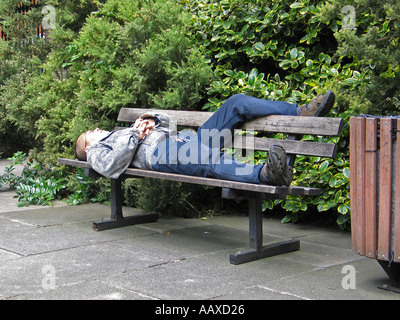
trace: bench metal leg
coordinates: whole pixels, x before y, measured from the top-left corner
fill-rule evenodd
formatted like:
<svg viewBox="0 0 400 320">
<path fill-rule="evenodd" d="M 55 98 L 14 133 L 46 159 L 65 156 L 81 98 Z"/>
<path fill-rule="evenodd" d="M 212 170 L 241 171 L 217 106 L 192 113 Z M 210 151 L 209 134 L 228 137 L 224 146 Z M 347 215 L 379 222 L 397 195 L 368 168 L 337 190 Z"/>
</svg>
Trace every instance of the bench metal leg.
<svg viewBox="0 0 400 320">
<path fill-rule="evenodd" d="M 133 216 L 123 217 L 122 208 L 122 198 L 121 179 L 111 179 L 111 218 L 112 219 L 93 223 L 93 229 L 96 231 L 100 231 L 127 226 L 157 221 L 158 219 L 158 214 L 145 214 L 137 215 Z"/>
<path fill-rule="evenodd" d="M 158 214 L 142 214 L 144 215 L 130 216 L 126 217 L 116 220 L 107 220 L 99 222 L 94 222 L 93 225 L 93 230 L 97 231 L 101 231 L 116 228 L 146 223 L 158 221 Z"/>
<path fill-rule="evenodd" d="M 119 179 L 110 179 L 111 185 L 111 219 L 114 220 L 118 220 L 123 218 L 122 209 L 122 197 L 121 180 Z"/>
<path fill-rule="evenodd" d="M 276 255 L 293 251 L 299 250 L 300 246 L 300 240 L 287 240 L 263 246 L 262 223 L 262 199 L 249 199 L 249 228 L 250 248 L 235 254 L 230 254 L 230 263 L 237 265 L 243 263 Z"/>
</svg>

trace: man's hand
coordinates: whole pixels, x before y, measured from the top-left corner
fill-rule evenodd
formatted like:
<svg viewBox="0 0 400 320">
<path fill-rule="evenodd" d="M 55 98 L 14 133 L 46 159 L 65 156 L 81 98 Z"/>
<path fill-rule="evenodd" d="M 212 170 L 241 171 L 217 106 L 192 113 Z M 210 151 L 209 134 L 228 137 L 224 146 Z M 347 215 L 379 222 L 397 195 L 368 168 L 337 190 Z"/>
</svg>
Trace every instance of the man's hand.
<svg viewBox="0 0 400 320">
<path fill-rule="evenodd" d="M 133 127 L 135 129 L 139 130 L 140 132 L 139 136 L 139 140 L 143 139 L 146 136 L 154 129 L 156 123 L 155 122 L 153 119 L 137 119 L 134 124 Z"/>
</svg>

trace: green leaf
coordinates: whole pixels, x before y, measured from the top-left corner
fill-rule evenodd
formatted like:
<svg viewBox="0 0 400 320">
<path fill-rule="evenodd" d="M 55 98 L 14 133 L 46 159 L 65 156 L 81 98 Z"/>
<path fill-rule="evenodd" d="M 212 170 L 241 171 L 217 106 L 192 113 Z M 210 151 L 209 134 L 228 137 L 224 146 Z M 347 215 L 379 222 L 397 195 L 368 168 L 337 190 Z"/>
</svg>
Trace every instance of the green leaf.
<svg viewBox="0 0 400 320">
<path fill-rule="evenodd" d="M 332 188 L 336 186 L 338 182 L 338 178 L 337 180 L 336 176 L 334 176 L 330 179 L 329 184 L 329 186 Z"/>
<path fill-rule="evenodd" d="M 338 207 L 338 212 L 342 214 L 343 214 L 343 215 L 348 213 L 350 208 L 349 205 L 343 204 Z"/>
<path fill-rule="evenodd" d="M 293 96 L 297 99 L 301 99 L 303 97 L 303 93 L 299 91 L 295 90 L 293 90 Z M 295 77 L 296 79 L 296 74 Z"/>
<path fill-rule="evenodd" d="M 282 11 L 281 12 L 279 15 L 280 19 L 284 20 L 285 19 L 289 17 L 289 13 Z"/>
<path fill-rule="evenodd" d="M 265 49 L 265 47 L 263 43 L 259 42 L 258 41 L 255 45 L 254 43 L 254 48 L 258 51 L 264 51 Z"/>
<path fill-rule="evenodd" d="M 335 195 L 335 199 L 334 197 L 335 202 L 339 203 L 340 199 L 342 195 L 342 191 L 340 189 Z"/>
<path fill-rule="evenodd" d="M 303 82 L 304 81 L 304 77 L 299 73 L 295 73 L 294 76 L 295 80 L 299 82 Z"/>
<path fill-rule="evenodd" d="M 291 3 L 290 8 L 295 9 L 302 8 L 304 7 L 303 3 L 297 2 L 296 2 L 292 4 Z"/>
<path fill-rule="evenodd" d="M 337 220 L 338 225 L 342 225 L 346 223 L 350 218 L 348 215 L 340 215 Z"/>
<path fill-rule="evenodd" d="M 279 65 L 280 67 L 284 69 L 288 69 L 291 65 L 291 61 L 289 60 L 283 60 Z"/>
<path fill-rule="evenodd" d="M 247 19 L 247 22 L 251 23 L 249 24 L 256 23 L 262 22 L 260 20 L 254 17 L 251 17 Z"/>
<path fill-rule="evenodd" d="M 252 72 L 249 76 L 249 84 L 250 86 L 254 86 L 256 79 L 256 75 L 253 73 Z"/>
<path fill-rule="evenodd" d="M 226 70 L 225 69 L 224 74 L 230 77 L 234 77 L 236 74 L 234 71 L 230 70 Z"/>
<path fill-rule="evenodd" d="M 292 59 L 296 59 L 298 55 L 298 50 L 295 48 L 294 48 L 290 51 L 290 55 Z"/>
<path fill-rule="evenodd" d="M 325 171 L 328 167 L 329 166 L 329 162 L 330 161 L 326 160 L 325 161 L 320 164 L 322 165 L 320 165 L 318 170 L 321 172 Z"/>
<path fill-rule="evenodd" d="M 272 210 L 274 206 L 274 201 L 272 200 L 265 200 L 267 201 L 263 201 L 262 210 L 263 211 L 268 210 L 266 209 L 271 210 Z"/>
</svg>

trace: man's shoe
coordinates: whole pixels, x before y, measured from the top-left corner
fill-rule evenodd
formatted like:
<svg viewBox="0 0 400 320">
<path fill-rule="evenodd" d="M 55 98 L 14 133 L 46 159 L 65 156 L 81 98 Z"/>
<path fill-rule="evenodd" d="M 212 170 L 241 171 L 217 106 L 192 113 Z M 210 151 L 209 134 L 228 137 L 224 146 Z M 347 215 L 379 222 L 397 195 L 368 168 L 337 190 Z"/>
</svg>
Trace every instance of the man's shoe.
<svg viewBox="0 0 400 320">
<path fill-rule="evenodd" d="M 293 179 L 293 168 L 287 164 L 287 156 L 285 151 L 282 147 L 275 145 L 271 145 L 270 149 L 266 164 L 263 167 L 260 172 L 260 181 L 264 184 L 268 185 L 281 186 L 290 186 Z"/>
<path fill-rule="evenodd" d="M 335 96 L 333 92 L 332 91 L 328 91 L 325 95 L 319 95 L 315 98 L 308 104 L 298 107 L 297 115 L 298 114 L 300 116 L 304 116 L 317 117 L 326 115 L 331 109 L 333 107 L 335 100 Z"/>
</svg>

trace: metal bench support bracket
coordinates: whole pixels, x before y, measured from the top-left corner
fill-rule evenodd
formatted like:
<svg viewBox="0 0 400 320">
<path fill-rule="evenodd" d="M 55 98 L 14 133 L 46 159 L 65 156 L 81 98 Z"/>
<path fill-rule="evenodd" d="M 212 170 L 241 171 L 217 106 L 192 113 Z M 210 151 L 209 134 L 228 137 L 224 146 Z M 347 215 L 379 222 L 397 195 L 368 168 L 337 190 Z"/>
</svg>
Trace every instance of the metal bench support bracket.
<svg viewBox="0 0 400 320">
<path fill-rule="evenodd" d="M 159 216 L 158 214 L 143 214 L 125 217 L 123 217 L 122 208 L 122 200 L 121 179 L 111 179 L 111 218 L 112 219 L 93 223 L 93 229 L 96 231 L 101 231 L 116 228 L 139 224 L 147 223 L 157 221 Z"/>
<path fill-rule="evenodd" d="M 237 265 L 240 264 L 256 260 L 293 251 L 299 250 L 300 246 L 300 240 L 287 240 L 263 246 L 262 221 L 262 199 L 249 199 L 249 234 L 250 248 L 230 255 L 230 263 Z"/>
</svg>

